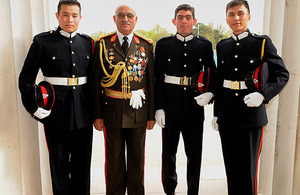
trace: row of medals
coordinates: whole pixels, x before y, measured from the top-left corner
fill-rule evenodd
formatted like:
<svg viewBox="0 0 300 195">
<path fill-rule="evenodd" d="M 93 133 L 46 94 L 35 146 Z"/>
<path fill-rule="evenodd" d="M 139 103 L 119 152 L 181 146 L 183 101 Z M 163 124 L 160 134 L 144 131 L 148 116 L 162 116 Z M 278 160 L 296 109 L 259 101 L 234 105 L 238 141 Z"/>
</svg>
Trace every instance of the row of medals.
<svg viewBox="0 0 300 195">
<path fill-rule="evenodd" d="M 131 55 L 130 54 L 129 59 L 127 65 L 127 69 L 129 74 L 129 78 L 128 76 L 129 81 L 136 81 L 141 82 L 146 72 L 146 68 L 148 60 L 149 60 L 148 57 L 147 58 L 144 51 L 144 48 L 140 48 L 140 50 L 138 50 Z M 109 55 L 109 59 L 111 62 L 114 58 L 114 53 L 112 48 L 111 48 L 108 53 Z M 114 67 L 111 65 L 109 65 L 109 68 L 111 69 Z"/>
</svg>

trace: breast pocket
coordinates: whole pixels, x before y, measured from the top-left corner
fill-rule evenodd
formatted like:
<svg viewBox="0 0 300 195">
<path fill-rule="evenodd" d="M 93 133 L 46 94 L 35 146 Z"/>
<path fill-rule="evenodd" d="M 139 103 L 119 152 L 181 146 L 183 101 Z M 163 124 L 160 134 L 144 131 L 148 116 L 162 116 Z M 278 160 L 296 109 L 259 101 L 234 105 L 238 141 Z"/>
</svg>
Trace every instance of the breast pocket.
<svg viewBox="0 0 300 195">
<path fill-rule="evenodd" d="M 51 56 L 49 56 L 47 57 L 47 61 L 46 66 L 42 67 L 47 73 L 49 73 L 57 75 L 62 74 L 60 73 L 64 72 L 64 69 L 69 68 L 69 65 L 66 66 L 67 62 L 66 55 L 64 54 L 55 54 Z"/>
<path fill-rule="evenodd" d="M 90 55 L 79 55 L 80 65 L 80 70 L 81 74 L 86 74 L 86 71 L 90 61 L 91 57 Z"/>
</svg>

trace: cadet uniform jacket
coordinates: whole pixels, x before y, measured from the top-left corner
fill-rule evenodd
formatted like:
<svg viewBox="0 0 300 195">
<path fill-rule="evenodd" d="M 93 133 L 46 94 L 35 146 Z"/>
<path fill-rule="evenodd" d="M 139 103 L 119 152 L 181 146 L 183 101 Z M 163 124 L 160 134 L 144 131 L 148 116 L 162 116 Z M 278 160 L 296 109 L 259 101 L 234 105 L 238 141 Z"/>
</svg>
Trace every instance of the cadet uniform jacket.
<svg viewBox="0 0 300 195">
<path fill-rule="evenodd" d="M 109 128 L 140 128 L 146 126 L 147 121 L 154 120 L 154 80 L 153 57 L 153 46 L 152 42 L 134 33 L 127 55 L 125 55 L 122 49 L 116 33 L 115 32 L 107 35 L 101 38 L 96 42 L 95 53 L 93 60 L 92 81 L 94 117 L 96 119 L 104 119 L 105 126 Z M 133 109 L 129 104 L 130 98 L 124 99 L 114 98 L 106 95 L 105 90 L 101 85 L 101 79 L 106 76 L 102 67 L 100 59 L 100 42 L 102 39 L 105 41 L 106 51 L 102 51 L 103 57 L 102 57 L 105 70 L 111 75 L 115 68 L 111 64 L 115 65 L 120 62 L 125 62 L 128 73 L 128 80 L 130 84 L 130 91 L 144 89 L 146 100 L 143 99 L 143 104 L 141 108 L 137 109 Z M 122 80 L 121 76 L 122 72 L 117 78 L 115 84 L 107 88 L 116 92 L 122 92 Z M 106 52 L 108 59 L 105 59 L 104 52 Z"/>
<path fill-rule="evenodd" d="M 165 75 L 180 77 L 191 77 L 203 70 L 204 67 L 209 67 L 213 73 L 215 70 L 215 64 L 213 58 L 213 54 L 212 45 L 210 41 L 203 37 L 199 36 L 190 35 L 184 38 L 179 33 L 174 36 L 171 36 L 160 39 L 156 44 L 155 57 L 156 98 L 156 110 L 163 109 L 166 115 L 166 124 L 172 124 L 181 123 L 183 120 L 190 123 L 197 123 L 204 120 L 204 111 L 203 107 L 198 105 L 194 98 L 196 96 L 201 94 L 199 93 L 195 93 L 190 86 L 164 83 Z"/>
<path fill-rule="evenodd" d="M 261 127 L 267 125 L 267 117 L 265 107 L 265 103 L 267 103 L 280 92 L 287 82 L 289 78 L 289 74 L 285 66 L 281 57 L 277 53 L 277 51 L 269 37 L 265 35 L 255 35 L 248 30 L 237 36 L 234 35 L 230 38 L 225 39 L 219 42 L 217 46 L 217 56 L 218 60 L 217 67 L 217 86 L 215 104 L 215 111 L 214 115 L 218 118 L 218 124 L 226 126 L 232 126 L 245 128 L 248 127 Z M 264 51 L 263 61 L 268 63 L 269 78 L 266 85 L 259 91 L 264 97 L 264 102 L 258 107 L 247 107 L 243 100 L 246 95 L 256 91 L 248 89 L 236 90 L 223 87 L 224 79 L 232 81 L 244 81 L 246 73 L 253 70 L 262 64 L 261 55 L 263 39 L 266 39 Z"/>
<path fill-rule="evenodd" d="M 19 77 L 19 86 L 22 97 L 22 101 L 27 111 L 32 115 L 37 110 L 37 106 L 35 100 L 33 87 L 38 72 L 40 68 L 44 76 L 51 77 L 62 77 L 67 78 L 87 76 L 87 72 L 91 59 L 92 52 L 94 48 L 94 42 L 90 37 L 75 32 L 68 38 L 62 35 L 63 32 L 60 27 L 55 31 L 51 31 L 39 34 L 35 36 L 27 56 L 23 67 Z M 92 123 L 89 88 L 87 84 L 75 86 L 74 87 L 53 85 L 55 93 L 55 102 L 50 115 L 40 121 L 46 125 L 59 129 L 66 129 L 71 130 L 84 127 Z"/>
</svg>

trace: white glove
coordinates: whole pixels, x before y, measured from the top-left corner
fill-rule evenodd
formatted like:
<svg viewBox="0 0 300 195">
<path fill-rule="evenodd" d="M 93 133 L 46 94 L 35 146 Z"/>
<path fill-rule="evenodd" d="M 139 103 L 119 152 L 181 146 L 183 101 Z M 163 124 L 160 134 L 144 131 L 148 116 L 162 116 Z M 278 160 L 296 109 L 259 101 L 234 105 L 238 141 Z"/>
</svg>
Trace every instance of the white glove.
<svg viewBox="0 0 300 195">
<path fill-rule="evenodd" d="M 217 131 L 219 131 L 219 126 L 217 122 L 218 117 L 213 117 L 212 121 L 211 122 L 212 128 Z"/>
<path fill-rule="evenodd" d="M 141 108 L 143 104 L 142 103 L 142 98 L 144 99 L 146 98 L 144 93 L 142 89 L 138 89 L 140 90 L 136 90 L 131 92 L 132 94 L 130 101 L 130 106 L 131 106 L 136 109 Z"/>
<path fill-rule="evenodd" d="M 163 109 L 160 109 L 156 111 L 155 114 L 155 119 L 157 124 L 162 128 L 166 127 L 165 126 L 165 113 Z"/>
<path fill-rule="evenodd" d="M 38 107 L 38 108 L 34 114 L 33 115 L 40 119 L 42 119 L 50 115 L 51 111 L 52 110 L 49 111 L 44 109 L 40 107 Z"/>
<path fill-rule="evenodd" d="M 263 95 L 261 95 L 261 94 L 257 92 L 252 92 L 254 93 L 251 93 L 245 96 L 244 99 L 244 103 L 249 107 L 257 107 L 261 105 L 264 99 Z"/>
<path fill-rule="evenodd" d="M 195 101 L 196 99 L 197 104 L 201 105 L 199 106 L 203 106 L 207 105 L 214 96 L 211 92 L 207 92 L 205 93 L 204 93 L 198 96 L 194 97 Z"/>
</svg>

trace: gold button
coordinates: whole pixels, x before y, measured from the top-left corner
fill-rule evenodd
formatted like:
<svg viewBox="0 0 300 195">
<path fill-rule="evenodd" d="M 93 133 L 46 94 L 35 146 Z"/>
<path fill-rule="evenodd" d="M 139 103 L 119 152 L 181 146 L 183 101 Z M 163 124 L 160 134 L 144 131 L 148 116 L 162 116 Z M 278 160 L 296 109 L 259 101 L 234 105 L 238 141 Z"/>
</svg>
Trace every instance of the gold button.
<svg viewBox="0 0 300 195">
<path fill-rule="evenodd" d="M 169 63 L 171 60 L 172 59 L 168 59 Z"/>
<path fill-rule="evenodd" d="M 238 96 L 240 94 L 236 93 L 235 92 L 235 96 Z"/>
<path fill-rule="evenodd" d="M 54 60 L 55 60 L 55 56 L 51 58 L 53 59 Z"/>
<path fill-rule="evenodd" d="M 69 42 L 72 43 L 72 41 Z"/>
<path fill-rule="evenodd" d="M 220 62 L 223 63 L 224 63 L 224 61 Z"/>
<path fill-rule="evenodd" d="M 76 87 L 73 87 L 73 89 L 76 89 Z"/>
<path fill-rule="evenodd" d="M 184 56 L 187 56 L 187 53 L 184 53 Z"/>
<path fill-rule="evenodd" d="M 238 55 L 235 55 L 235 58 L 238 58 Z"/>
<path fill-rule="evenodd" d="M 75 62 L 74 64 L 73 62 L 73 66 L 76 66 Z"/>
<path fill-rule="evenodd" d="M 186 87 L 184 87 L 184 90 L 186 90 Z"/>
<path fill-rule="evenodd" d="M 184 66 L 185 67 L 187 67 L 186 63 Z"/>
<path fill-rule="evenodd" d="M 250 60 L 251 65 L 254 61 L 252 60 Z"/>
<path fill-rule="evenodd" d="M 236 43 L 237 46 L 241 45 L 239 44 L 241 43 Z"/>
<path fill-rule="evenodd" d="M 87 59 L 89 59 L 89 56 L 87 56 Z"/>
<path fill-rule="evenodd" d="M 235 68 L 235 71 L 238 71 L 238 68 Z"/>
<path fill-rule="evenodd" d="M 106 105 L 109 103 L 105 102 L 105 106 Z"/>
<path fill-rule="evenodd" d="M 74 51 L 72 51 L 72 54 L 74 54 Z"/>
<path fill-rule="evenodd" d="M 202 60 L 200 57 L 199 61 L 201 62 Z"/>
<path fill-rule="evenodd" d="M 186 42 L 184 45 L 185 46 L 187 46 Z"/>
<path fill-rule="evenodd" d="M 72 75 L 73 78 L 75 78 L 75 75 Z"/>
</svg>

